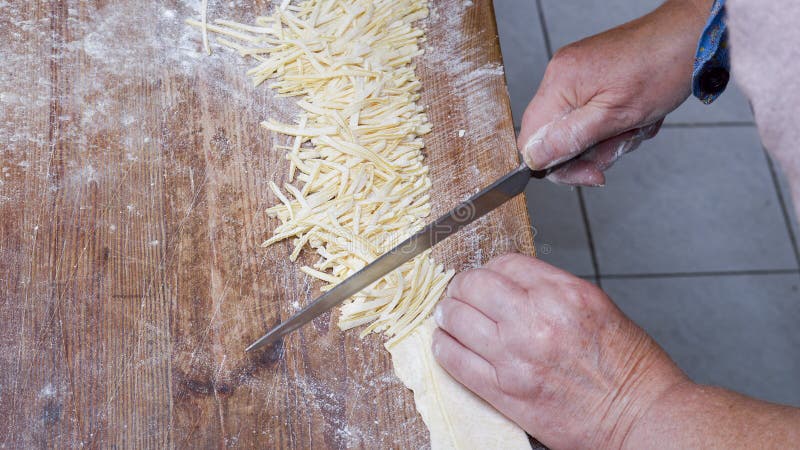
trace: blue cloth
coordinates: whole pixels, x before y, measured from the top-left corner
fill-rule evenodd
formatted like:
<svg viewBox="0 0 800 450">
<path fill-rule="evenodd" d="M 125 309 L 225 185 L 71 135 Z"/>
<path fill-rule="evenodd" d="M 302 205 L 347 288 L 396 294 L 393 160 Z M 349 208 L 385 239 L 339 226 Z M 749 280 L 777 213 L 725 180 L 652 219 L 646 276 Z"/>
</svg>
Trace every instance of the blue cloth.
<svg viewBox="0 0 800 450">
<path fill-rule="evenodd" d="M 725 89 L 729 80 L 730 67 L 727 29 L 725 13 L 725 0 L 715 0 L 709 19 L 699 41 L 694 64 L 692 89 L 693 95 L 708 105 L 715 100 Z"/>
</svg>

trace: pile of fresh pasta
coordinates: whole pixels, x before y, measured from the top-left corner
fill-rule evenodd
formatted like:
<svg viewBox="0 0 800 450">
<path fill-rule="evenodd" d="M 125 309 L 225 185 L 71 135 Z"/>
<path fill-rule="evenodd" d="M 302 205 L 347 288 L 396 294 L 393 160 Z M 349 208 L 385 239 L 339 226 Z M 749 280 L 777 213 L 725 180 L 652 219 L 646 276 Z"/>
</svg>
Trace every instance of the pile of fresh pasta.
<svg viewBox="0 0 800 450">
<path fill-rule="evenodd" d="M 272 237 L 264 242 L 264 247 L 289 239 L 295 245 L 290 257 L 294 262 L 304 248 L 314 249 L 319 258 L 312 266 L 299 269 L 327 283 L 323 290 L 328 290 L 421 228 L 430 212 L 430 181 L 423 157 L 423 136 L 432 130 L 423 107 L 419 104 L 421 84 L 415 74 L 414 58 L 422 53 L 423 32 L 413 24 L 428 15 L 426 0 L 307 0 L 294 4 L 286 0 L 268 17 L 258 17 L 251 26 L 219 19 L 212 23 L 187 21 L 203 30 L 217 35 L 216 41 L 258 62 L 248 73 L 257 84 L 265 82 L 281 95 L 296 97 L 301 113 L 294 124 L 264 121 L 262 126 L 284 137 L 285 145 L 277 147 L 285 153 L 289 169 L 288 181 L 282 186 L 269 183 L 280 203 L 268 209 L 268 214 L 281 220 Z M 454 273 L 434 263 L 428 251 L 347 301 L 342 307 L 339 325 L 343 330 L 366 325 L 362 333 L 383 332 L 388 336 L 387 347 L 401 339 L 428 317 Z"/>
</svg>

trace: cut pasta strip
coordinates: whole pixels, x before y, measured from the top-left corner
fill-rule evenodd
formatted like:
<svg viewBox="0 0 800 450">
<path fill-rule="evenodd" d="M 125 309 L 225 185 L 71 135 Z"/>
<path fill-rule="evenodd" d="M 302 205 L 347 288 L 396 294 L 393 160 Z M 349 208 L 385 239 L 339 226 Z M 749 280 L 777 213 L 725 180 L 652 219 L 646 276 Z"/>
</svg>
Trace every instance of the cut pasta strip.
<svg viewBox="0 0 800 450">
<path fill-rule="evenodd" d="M 204 49 L 208 55 L 211 55 L 211 51 L 208 40 L 208 23 L 207 19 L 208 7 L 208 0 L 202 0 L 201 11 L 202 35 L 202 40 Z"/>
</svg>

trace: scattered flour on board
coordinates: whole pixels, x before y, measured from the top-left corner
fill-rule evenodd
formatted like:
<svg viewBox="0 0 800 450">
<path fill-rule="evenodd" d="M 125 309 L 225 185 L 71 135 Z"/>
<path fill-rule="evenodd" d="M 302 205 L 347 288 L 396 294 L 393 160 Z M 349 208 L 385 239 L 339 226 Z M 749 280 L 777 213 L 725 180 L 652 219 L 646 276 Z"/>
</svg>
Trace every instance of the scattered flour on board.
<svg viewBox="0 0 800 450">
<path fill-rule="evenodd" d="M 468 14 L 466 7 L 458 13 L 445 9 L 436 2 L 432 2 L 430 15 L 427 20 L 426 27 L 429 31 L 428 41 L 424 45 L 425 52 L 421 57 L 425 66 L 442 74 L 445 78 L 450 80 L 451 88 L 458 92 L 470 92 L 461 99 L 466 113 L 465 122 L 461 125 L 466 136 L 466 130 L 470 130 L 471 138 L 480 139 L 480 133 L 496 129 L 507 113 L 494 91 L 490 89 L 475 89 L 488 79 L 505 77 L 504 66 L 491 62 L 480 63 L 481 52 L 479 48 L 473 45 L 465 45 L 469 40 L 482 39 L 481 34 L 487 31 L 466 31 L 463 18 L 458 14 Z M 458 137 L 464 137 L 459 130 Z"/>
<path fill-rule="evenodd" d="M 87 184 L 98 180 L 98 173 L 96 169 L 90 164 L 81 169 L 75 172 L 75 177 L 82 182 Z"/>
<path fill-rule="evenodd" d="M 132 163 L 160 157 L 161 128 L 157 126 L 141 127 L 136 125 L 156 122 L 149 109 L 128 104 L 155 100 L 166 115 L 196 98 L 197 92 L 202 92 L 206 102 L 222 102 L 234 109 L 253 112 L 261 117 L 271 116 L 286 122 L 295 117 L 296 105 L 289 99 L 276 99 L 267 87 L 255 88 L 245 72 L 253 64 L 230 51 L 216 47 L 211 57 L 204 54 L 198 31 L 183 22 L 186 17 L 199 17 L 201 0 L 169 2 L 125 2 L 66 9 L 66 27 L 60 32 L 53 31 L 50 17 L 35 18 L 26 2 L 0 1 L 0 25 L 11 39 L 0 47 L 0 166 L 13 168 L 0 175 L 0 202 L 19 201 L 23 193 L 18 183 L 7 183 L 22 173 L 12 166 L 25 163 L 27 156 L 38 151 L 40 156 L 28 162 L 33 175 L 48 180 L 47 192 L 65 191 L 80 195 L 81 187 L 92 181 L 119 180 L 128 166 L 90 159 L 102 152 L 116 152 Z M 45 156 L 53 145 L 52 140 L 67 143 L 84 162 L 65 161 L 69 171 L 63 180 L 48 176 L 50 168 Z M 209 19 L 230 16 L 231 7 L 249 5 L 253 2 L 238 0 L 234 2 L 210 2 Z M 54 104 L 62 105 L 56 135 L 48 134 L 50 110 Z M 201 90 L 174 88 L 201 83 L 205 88 Z M 107 147 L 98 151 L 96 141 Z M 253 19 L 241 16 L 242 22 Z"/>
<path fill-rule="evenodd" d="M 64 139 L 80 139 L 81 135 L 102 133 L 108 130 L 122 130 L 141 121 L 132 108 L 130 112 L 120 113 L 112 107 L 124 92 L 135 96 L 142 83 L 156 83 L 167 78 L 202 78 L 216 98 L 252 106 L 252 92 L 245 88 L 250 84 L 244 72 L 252 64 L 229 51 L 216 51 L 209 57 L 202 52 L 198 31 L 183 22 L 184 17 L 199 17 L 201 1 L 170 2 L 169 7 L 153 2 L 121 2 L 86 11 L 69 8 L 67 12 L 68 39 L 53 34 L 49 17 L 36 20 L 13 20 L 30 15 L 21 6 L 24 2 L 0 2 L 0 26 L 4 26 L 12 40 L 0 47 L 0 59 L 4 66 L 0 73 L 0 142 L 24 145 L 47 145 L 46 127 L 39 123 L 28 124 L 22 119 L 34 111 L 47 110 L 55 95 L 70 104 L 80 117 L 63 116 L 58 119 L 76 125 L 64 127 Z M 69 78 L 68 91 L 58 93 L 51 80 L 51 65 L 48 59 L 55 60 L 62 77 Z M 209 13 L 210 18 L 221 16 L 235 2 L 210 2 L 215 7 Z M 166 102 L 176 104 L 186 100 L 186 92 L 174 89 Z M 217 74 L 223 72 L 240 77 L 242 84 L 234 86 Z M 132 65 L 131 61 L 146 62 Z"/>
<path fill-rule="evenodd" d="M 470 166 L 469 169 L 470 172 L 473 177 L 479 177 L 480 175 L 480 171 L 477 167 L 477 166 L 473 164 L 473 165 Z"/>
<path fill-rule="evenodd" d="M 39 392 L 38 396 L 40 399 L 49 398 L 55 396 L 56 393 L 55 389 L 51 383 L 47 383 Z"/>
</svg>

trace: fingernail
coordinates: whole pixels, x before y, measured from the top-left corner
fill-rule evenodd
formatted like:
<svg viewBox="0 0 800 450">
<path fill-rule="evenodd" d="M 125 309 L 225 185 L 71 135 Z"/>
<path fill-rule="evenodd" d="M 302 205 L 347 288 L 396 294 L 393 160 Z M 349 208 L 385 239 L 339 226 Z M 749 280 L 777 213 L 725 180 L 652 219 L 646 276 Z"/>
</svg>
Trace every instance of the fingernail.
<svg viewBox="0 0 800 450">
<path fill-rule="evenodd" d="M 539 129 L 536 133 L 529 138 L 522 151 L 523 158 L 528 166 L 534 170 L 543 169 L 545 165 L 549 162 L 549 157 L 544 151 L 544 137 L 551 124 L 547 124 Z"/>
<path fill-rule="evenodd" d="M 440 304 L 436 306 L 434 313 L 434 320 L 439 327 L 443 327 L 443 313 L 441 305 Z"/>
<path fill-rule="evenodd" d="M 540 166 L 546 162 L 540 160 L 541 153 L 541 149 L 543 144 L 543 139 L 536 139 L 528 142 L 523 150 L 523 157 L 527 165 L 531 168 L 535 170 L 540 169 Z"/>
</svg>

